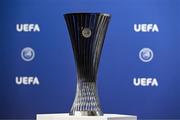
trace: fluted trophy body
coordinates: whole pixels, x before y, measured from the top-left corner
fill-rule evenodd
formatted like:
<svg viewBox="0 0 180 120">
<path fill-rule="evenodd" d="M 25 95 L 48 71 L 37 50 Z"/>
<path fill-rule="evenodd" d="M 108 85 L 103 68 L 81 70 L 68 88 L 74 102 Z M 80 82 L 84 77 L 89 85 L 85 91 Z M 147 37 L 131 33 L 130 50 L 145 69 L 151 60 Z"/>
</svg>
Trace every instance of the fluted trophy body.
<svg viewBox="0 0 180 120">
<path fill-rule="evenodd" d="M 96 86 L 96 81 L 99 63 L 105 36 L 110 18 L 110 14 L 96 13 L 69 13 L 64 15 L 68 29 L 71 40 L 77 71 L 77 87 L 75 99 L 70 112 L 70 115 L 91 116 L 98 116 L 103 115 L 102 111 L 101 110 L 97 91 Z"/>
</svg>

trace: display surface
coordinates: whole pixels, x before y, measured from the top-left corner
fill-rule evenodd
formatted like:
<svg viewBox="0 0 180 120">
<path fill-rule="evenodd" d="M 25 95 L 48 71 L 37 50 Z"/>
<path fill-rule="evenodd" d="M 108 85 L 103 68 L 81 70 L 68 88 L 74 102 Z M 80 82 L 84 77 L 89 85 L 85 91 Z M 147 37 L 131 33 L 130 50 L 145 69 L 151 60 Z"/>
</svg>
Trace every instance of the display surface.
<svg viewBox="0 0 180 120">
<path fill-rule="evenodd" d="M 102 111 L 101 110 L 97 91 L 96 86 L 96 82 L 99 63 L 102 49 L 106 32 L 110 18 L 110 14 L 98 13 L 70 13 L 64 15 L 68 28 L 71 40 L 72 46 L 74 52 L 74 56 L 77 69 L 77 85 L 76 96 L 73 105 L 71 109 L 70 115 L 75 115 L 96 116 L 103 115 Z"/>
<path fill-rule="evenodd" d="M 36 120 L 137 120 L 137 117 L 135 116 L 130 115 L 126 115 L 110 114 L 104 114 L 104 116 L 69 116 L 69 114 L 64 113 L 62 114 L 38 114 L 36 118 Z"/>
</svg>

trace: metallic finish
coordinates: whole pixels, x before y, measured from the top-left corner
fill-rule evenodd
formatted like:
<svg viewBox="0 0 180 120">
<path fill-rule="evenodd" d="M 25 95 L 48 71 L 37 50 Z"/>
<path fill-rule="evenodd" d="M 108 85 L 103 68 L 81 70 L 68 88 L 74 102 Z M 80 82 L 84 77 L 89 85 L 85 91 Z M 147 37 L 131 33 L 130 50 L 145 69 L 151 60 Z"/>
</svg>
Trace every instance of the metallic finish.
<svg viewBox="0 0 180 120">
<path fill-rule="evenodd" d="M 96 13 L 70 13 L 64 15 L 70 36 L 73 50 L 77 71 L 77 85 L 76 96 L 72 107 L 70 113 L 70 115 L 91 116 L 98 116 L 103 115 L 102 110 L 101 112 L 100 105 L 98 95 L 96 87 L 96 81 L 98 69 L 99 62 L 102 49 L 106 32 L 110 18 L 110 14 Z"/>
</svg>

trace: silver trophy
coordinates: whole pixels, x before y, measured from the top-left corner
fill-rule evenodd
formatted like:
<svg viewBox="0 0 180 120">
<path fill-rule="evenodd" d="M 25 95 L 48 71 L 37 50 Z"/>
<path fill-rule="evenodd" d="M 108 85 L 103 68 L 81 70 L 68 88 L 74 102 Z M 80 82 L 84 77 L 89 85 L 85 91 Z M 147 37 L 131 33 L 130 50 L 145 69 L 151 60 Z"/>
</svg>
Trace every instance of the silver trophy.
<svg viewBox="0 0 180 120">
<path fill-rule="evenodd" d="M 109 14 L 99 13 L 69 13 L 64 15 L 68 29 L 71 40 L 77 71 L 77 87 L 75 99 L 70 112 L 70 115 L 89 116 L 99 116 L 103 115 L 102 111 L 101 111 L 97 90 L 96 85 L 96 81 L 100 57 L 103 45 L 105 36 L 110 19 L 110 15 Z"/>
</svg>

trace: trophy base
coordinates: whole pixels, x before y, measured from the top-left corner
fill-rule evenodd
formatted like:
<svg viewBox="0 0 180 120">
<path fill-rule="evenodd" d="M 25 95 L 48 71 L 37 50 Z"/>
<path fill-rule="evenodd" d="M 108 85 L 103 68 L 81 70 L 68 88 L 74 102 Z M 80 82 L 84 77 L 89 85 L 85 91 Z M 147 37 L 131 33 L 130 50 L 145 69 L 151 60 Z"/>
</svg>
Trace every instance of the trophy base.
<svg viewBox="0 0 180 120">
<path fill-rule="evenodd" d="M 128 115 L 112 114 L 105 114 L 102 116 L 73 116 L 68 114 L 70 113 L 63 113 L 61 114 L 37 114 L 36 119 L 37 120 L 137 120 L 137 116 Z"/>
<path fill-rule="evenodd" d="M 103 113 L 100 111 L 74 111 L 72 112 L 68 115 L 75 116 L 103 116 Z"/>
</svg>

